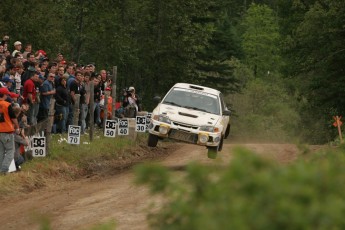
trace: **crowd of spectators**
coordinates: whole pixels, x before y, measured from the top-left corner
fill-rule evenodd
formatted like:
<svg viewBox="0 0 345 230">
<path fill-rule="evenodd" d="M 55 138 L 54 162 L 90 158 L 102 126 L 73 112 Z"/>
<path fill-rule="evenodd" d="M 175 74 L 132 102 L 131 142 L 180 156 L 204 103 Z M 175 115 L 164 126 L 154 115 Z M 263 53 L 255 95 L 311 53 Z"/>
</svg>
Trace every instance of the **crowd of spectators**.
<svg viewBox="0 0 345 230">
<path fill-rule="evenodd" d="M 98 127 L 102 127 L 101 112 L 101 104 L 102 96 L 106 90 L 111 90 L 111 80 L 105 69 L 97 71 L 94 63 L 84 65 L 66 60 L 61 52 L 55 55 L 49 55 L 42 49 L 36 49 L 29 43 L 23 45 L 20 41 L 10 42 L 9 36 L 4 36 L 0 44 L 0 87 L 3 88 L 1 96 L 5 94 L 4 98 L 12 107 L 8 109 L 12 117 L 15 113 L 18 125 L 13 132 L 17 134 L 16 143 L 26 144 L 24 129 L 48 118 L 53 96 L 55 100 L 54 110 L 55 108 L 54 123 L 52 130 L 53 133 L 64 133 L 68 130 L 68 126 L 73 123 L 76 98 L 76 94 L 80 95 L 78 124 L 81 126 L 81 133 L 85 134 L 90 123 L 88 116 L 90 112 L 94 112 L 94 122 Z M 2 147 L 0 135 L 0 164 L 7 164 L 1 168 L 1 172 L 6 172 L 8 161 L 3 159 L 12 154 L 12 151 Z M 93 108 L 89 108 L 90 96 L 90 83 L 92 80 L 94 84 L 94 104 Z M 16 156 L 17 168 L 23 160 L 17 155 L 18 151 L 14 151 Z M 1 118 L 2 108 L 0 108 L 0 126 L 1 124 Z M 16 108 L 16 112 L 12 112 L 12 108 Z"/>
</svg>

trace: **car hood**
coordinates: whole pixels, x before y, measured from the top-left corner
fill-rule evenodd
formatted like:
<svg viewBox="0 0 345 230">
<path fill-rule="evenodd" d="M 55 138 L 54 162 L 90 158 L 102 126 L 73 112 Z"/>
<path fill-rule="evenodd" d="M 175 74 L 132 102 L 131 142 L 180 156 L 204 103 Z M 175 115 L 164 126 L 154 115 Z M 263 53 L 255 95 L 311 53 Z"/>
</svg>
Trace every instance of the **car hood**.
<svg viewBox="0 0 345 230">
<path fill-rule="evenodd" d="M 183 123 L 200 126 L 202 125 L 206 125 L 215 126 L 219 120 L 220 119 L 220 115 L 219 115 L 208 113 L 201 111 L 179 107 L 171 105 L 159 104 L 154 111 L 154 113 L 159 114 L 165 114 L 168 116 L 171 121 Z"/>
</svg>

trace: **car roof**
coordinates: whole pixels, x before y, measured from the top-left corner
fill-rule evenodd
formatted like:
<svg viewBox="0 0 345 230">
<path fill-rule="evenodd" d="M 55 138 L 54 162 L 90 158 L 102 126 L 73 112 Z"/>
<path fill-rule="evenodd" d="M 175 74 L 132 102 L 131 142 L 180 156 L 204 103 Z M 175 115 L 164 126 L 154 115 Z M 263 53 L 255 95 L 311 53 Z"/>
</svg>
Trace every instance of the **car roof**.
<svg viewBox="0 0 345 230">
<path fill-rule="evenodd" d="M 219 93 L 221 92 L 215 89 L 199 85 L 186 83 L 176 83 L 173 87 L 173 88 L 176 87 L 184 88 L 189 89 L 198 90 L 209 93 L 217 95 L 221 94 Z"/>
</svg>

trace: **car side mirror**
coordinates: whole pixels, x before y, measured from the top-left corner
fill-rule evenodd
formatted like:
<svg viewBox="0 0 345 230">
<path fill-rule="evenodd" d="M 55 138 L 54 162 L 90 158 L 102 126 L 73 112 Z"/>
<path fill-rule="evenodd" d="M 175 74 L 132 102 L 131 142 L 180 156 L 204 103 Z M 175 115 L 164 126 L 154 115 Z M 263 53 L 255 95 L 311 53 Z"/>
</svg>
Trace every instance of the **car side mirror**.
<svg viewBox="0 0 345 230">
<path fill-rule="evenodd" d="M 231 116 L 231 111 L 229 110 L 224 110 L 223 113 L 224 116 Z"/>
<path fill-rule="evenodd" d="M 161 97 L 159 96 L 155 96 L 153 99 L 154 102 L 158 104 L 161 100 Z"/>
</svg>

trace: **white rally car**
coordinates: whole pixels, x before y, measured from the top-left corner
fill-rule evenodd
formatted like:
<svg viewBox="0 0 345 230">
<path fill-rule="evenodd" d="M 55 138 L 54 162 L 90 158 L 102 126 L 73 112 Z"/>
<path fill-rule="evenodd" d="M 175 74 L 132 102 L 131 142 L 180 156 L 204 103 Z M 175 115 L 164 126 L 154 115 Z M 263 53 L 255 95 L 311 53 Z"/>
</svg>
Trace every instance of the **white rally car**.
<svg viewBox="0 0 345 230">
<path fill-rule="evenodd" d="M 210 88 L 202 86 L 184 83 L 176 83 L 164 97 L 153 111 L 148 129 L 149 133 L 148 142 L 148 146 L 152 147 L 156 147 L 159 139 L 168 138 L 189 143 L 206 146 L 208 150 L 209 157 L 213 158 L 217 152 L 222 150 L 223 140 L 228 137 L 230 130 L 230 117 L 231 113 L 227 108 L 224 102 L 223 96 L 220 91 Z"/>
</svg>

